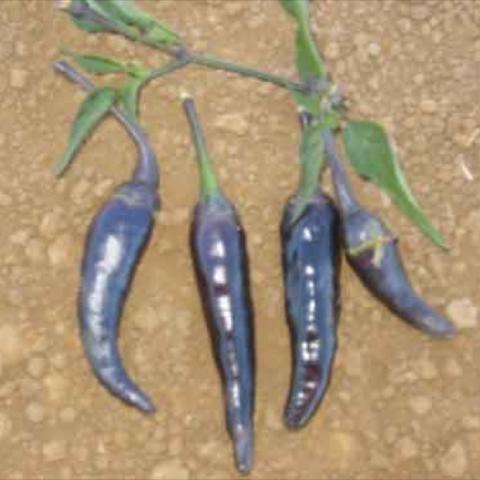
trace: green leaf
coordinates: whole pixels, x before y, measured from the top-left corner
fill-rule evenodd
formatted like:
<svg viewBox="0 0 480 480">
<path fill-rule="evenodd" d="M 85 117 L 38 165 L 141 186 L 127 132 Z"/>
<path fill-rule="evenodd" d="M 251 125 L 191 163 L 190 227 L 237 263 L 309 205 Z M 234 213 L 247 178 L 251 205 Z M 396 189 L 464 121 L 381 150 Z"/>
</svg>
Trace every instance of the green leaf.
<svg viewBox="0 0 480 480">
<path fill-rule="evenodd" d="M 73 22 L 81 29 L 88 32 L 89 33 L 98 33 L 107 31 L 108 29 L 105 27 L 96 23 L 86 20 L 78 18 L 74 16 L 71 16 Z"/>
<path fill-rule="evenodd" d="M 298 21 L 296 22 L 302 23 L 308 21 L 308 0 L 280 0 L 281 4 L 287 13 L 294 17 Z"/>
<path fill-rule="evenodd" d="M 161 44 L 170 44 L 178 41 L 178 36 L 152 16 L 145 12 L 137 6 L 133 0 L 87 0 L 91 7 L 111 20 L 127 27 L 134 27 L 139 35 L 143 35 L 151 41 L 155 41 Z"/>
<path fill-rule="evenodd" d="M 300 200 L 292 217 L 293 224 L 302 214 L 306 206 L 317 189 L 320 175 L 325 166 L 324 146 L 322 132 L 324 126 L 320 123 L 314 123 L 307 126 L 303 129 L 299 155 L 301 164 L 301 173 L 300 182 L 297 194 Z"/>
<path fill-rule="evenodd" d="M 116 98 L 116 91 L 110 87 L 103 87 L 92 91 L 84 100 L 78 112 L 71 129 L 68 146 L 63 155 L 54 166 L 54 172 L 57 176 L 61 175 L 70 164 L 82 144 L 108 112 L 114 103 Z"/>
<path fill-rule="evenodd" d="M 66 52 L 67 55 L 71 57 L 78 66 L 91 73 L 101 75 L 114 73 L 129 72 L 129 68 L 121 63 L 113 59 L 96 55 L 83 55 L 70 52 Z"/>
<path fill-rule="evenodd" d="M 133 78 L 123 86 L 120 90 L 120 100 L 123 106 L 129 115 L 135 117 L 133 118 L 138 118 L 138 108 L 140 92 L 144 82 L 143 78 Z"/>
<path fill-rule="evenodd" d="M 136 36 L 137 32 L 128 25 L 117 15 L 105 8 L 105 0 L 83 0 L 83 4 L 84 2 L 92 13 L 89 14 L 92 15 L 97 16 L 99 20 L 109 26 L 110 26 L 110 30 L 118 32 L 123 34 L 131 38 Z"/>
<path fill-rule="evenodd" d="M 421 229 L 424 234 L 440 247 L 447 248 L 442 235 L 431 223 L 420 207 L 409 187 L 407 181 L 383 128 L 376 123 L 365 121 L 350 121 L 344 131 L 343 138 L 348 155 L 354 168 L 359 175 L 373 182 L 383 190 L 389 194 L 405 215 Z"/>
</svg>

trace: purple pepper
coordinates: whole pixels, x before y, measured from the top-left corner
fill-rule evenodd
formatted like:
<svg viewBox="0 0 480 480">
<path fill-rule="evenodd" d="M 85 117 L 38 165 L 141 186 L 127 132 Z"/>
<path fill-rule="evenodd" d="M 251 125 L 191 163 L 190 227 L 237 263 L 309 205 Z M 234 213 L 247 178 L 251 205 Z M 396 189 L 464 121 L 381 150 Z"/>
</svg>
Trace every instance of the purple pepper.
<svg viewBox="0 0 480 480">
<path fill-rule="evenodd" d="M 130 181 L 117 188 L 110 200 L 105 203 L 91 223 L 85 246 L 82 265 L 80 289 L 78 299 L 78 310 L 81 338 L 86 356 L 95 375 L 109 391 L 127 403 L 147 413 L 152 413 L 156 409 L 151 401 L 130 378 L 126 372 L 119 353 L 117 340 L 119 324 L 123 308 L 135 270 L 150 236 L 154 221 L 154 215 L 160 206 L 157 191 L 159 178 L 156 157 L 146 135 L 133 119 L 117 108 L 111 108 L 112 112 L 123 125 L 137 145 L 139 152 L 137 165 Z M 65 62 L 57 62 L 53 65 L 57 71 L 87 90 L 92 90 L 95 85 Z"/>
<path fill-rule="evenodd" d="M 199 290 L 210 335 L 216 364 L 222 379 L 227 428 L 233 443 L 236 466 L 240 473 L 245 474 L 251 470 L 253 462 L 254 434 L 253 422 L 255 393 L 255 373 L 253 311 L 249 288 L 248 259 L 244 231 L 234 207 L 221 191 L 214 172 L 192 98 L 188 98 L 182 102 L 191 128 L 199 163 L 201 195 L 195 209 L 191 230 L 191 248 Z"/>
<path fill-rule="evenodd" d="M 333 135 L 330 130 L 324 130 L 324 136 L 326 153 L 332 170 L 332 177 L 341 214 L 342 236 L 348 262 L 369 291 L 394 313 L 407 323 L 435 337 L 450 338 L 454 336 L 456 332 L 454 324 L 434 310 L 418 295 L 411 285 L 401 259 L 397 244 L 397 239 L 380 218 L 360 206 L 354 194 L 337 153 Z"/>
<path fill-rule="evenodd" d="M 337 327 L 339 311 L 339 291 L 338 278 L 340 266 L 339 220 L 337 211 L 331 199 L 318 189 L 311 197 L 304 211 L 296 221 L 292 222 L 299 200 L 295 194 L 289 201 L 285 210 L 281 228 L 284 279 L 287 313 L 291 338 L 292 358 L 292 369 L 290 389 L 284 415 L 285 424 L 292 429 L 300 428 L 306 425 L 316 412 L 327 390 L 337 347 Z"/>
</svg>

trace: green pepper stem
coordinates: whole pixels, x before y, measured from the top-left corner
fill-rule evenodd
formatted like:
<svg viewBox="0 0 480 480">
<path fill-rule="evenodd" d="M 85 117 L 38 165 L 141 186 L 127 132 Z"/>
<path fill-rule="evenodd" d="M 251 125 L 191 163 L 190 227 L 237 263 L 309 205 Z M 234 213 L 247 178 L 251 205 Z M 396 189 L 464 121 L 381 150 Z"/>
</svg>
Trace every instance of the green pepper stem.
<svg viewBox="0 0 480 480">
<path fill-rule="evenodd" d="M 220 188 L 214 171 L 212 159 L 209 154 L 205 139 L 193 99 L 188 95 L 184 95 L 183 106 L 186 115 L 190 126 L 194 145 L 196 151 L 200 176 L 200 192 L 202 197 L 205 198 L 220 192 Z"/>
<path fill-rule="evenodd" d="M 254 78 L 261 81 L 268 82 L 280 87 L 290 90 L 304 93 L 306 90 L 306 86 L 302 83 L 293 81 L 285 77 L 268 73 L 233 63 L 219 58 L 212 55 L 206 55 L 191 53 L 190 58 L 191 63 L 208 67 L 214 69 L 235 73 L 242 76 Z"/>
<path fill-rule="evenodd" d="M 159 175 L 156 156 L 147 134 L 138 123 L 136 119 L 120 108 L 113 106 L 109 110 L 125 128 L 130 136 L 136 144 L 139 152 L 139 161 L 134 172 L 134 178 L 135 178 L 147 184 L 152 185 L 157 188 L 159 180 Z M 72 82 L 78 85 L 86 91 L 90 92 L 96 89 L 95 84 L 79 72 L 66 61 L 55 61 L 53 65 L 54 70 L 63 75 Z"/>
<path fill-rule="evenodd" d="M 335 188 L 340 209 L 344 215 L 352 214 L 360 209 L 360 205 L 351 185 L 346 172 L 339 155 L 336 147 L 334 135 L 330 129 L 324 129 L 323 134 L 326 155 L 330 165 L 333 183 Z"/>
</svg>

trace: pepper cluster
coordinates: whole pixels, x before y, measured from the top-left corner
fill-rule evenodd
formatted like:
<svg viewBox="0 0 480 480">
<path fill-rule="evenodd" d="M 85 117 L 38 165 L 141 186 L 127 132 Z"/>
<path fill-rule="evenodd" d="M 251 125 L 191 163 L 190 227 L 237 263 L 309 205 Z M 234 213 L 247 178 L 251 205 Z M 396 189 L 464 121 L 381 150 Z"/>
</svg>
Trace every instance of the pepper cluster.
<svg viewBox="0 0 480 480">
<path fill-rule="evenodd" d="M 94 115 L 87 123 L 91 126 L 109 111 L 120 121 L 138 148 L 137 165 L 130 180 L 117 188 L 92 221 L 86 240 L 78 299 L 78 311 L 81 339 L 87 360 L 98 379 L 114 396 L 146 413 L 155 412 L 153 402 L 128 376 L 118 350 L 118 329 L 123 307 L 137 266 L 150 237 L 156 211 L 160 208 L 158 162 L 147 135 L 137 121 L 135 104 L 140 87 L 148 80 L 176 71 L 191 62 L 254 77 L 290 89 L 300 110 L 299 118 L 302 131 L 300 181 L 297 189 L 285 205 L 280 230 L 286 315 L 291 339 L 291 379 L 284 412 L 284 424 L 291 429 L 301 429 L 312 419 L 327 391 L 335 359 L 340 303 L 339 277 L 342 250 L 350 265 L 367 289 L 389 309 L 407 323 L 435 337 L 450 338 L 456 333 L 453 324 L 430 307 L 413 289 L 402 263 L 396 238 L 381 219 L 361 206 L 352 189 L 336 148 L 334 134 L 339 122 L 336 115 L 342 100 L 338 89 L 332 89 L 327 73 L 314 44 L 308 21 L 308 3 L 304 0 L 280 0 L 285 9 L 297 22 L 297 65 L 302 84 L 187 51 L 177 36 L 137 8 L 134 3 L 117 0 L 71 0 L 69 12 L 80 26 L 90 31 L 112 31 L 157 47 L 178 58 L 173 64 L 148 74 L 131 65 L 124 66 L 100 57 L 76 57 L 95 73 L 125 71 L 132 74 L 133 95 L 122 98 L 123 107 L 116 107 L 113 98 L 64 61 L 53 64 L 56 70 L 87 91 L 105 95 L 105 105 L 99 101 Z M 214 357 L 222 383 L 227 428 L 232 441 L 236 466 L 240 473 L 247 473 L 252 469 L 254 452 L 255 362 L 254 312 L 250 293 L 248 256 L 246 238 L 237 209 L 224 192 L 216 175 L 193 99 L 187 95 L 183 98 L 183 108 L 190 127 L 199 171 L 200 195 L 192 216 L 190 243 L 192 259 Z M 335 193 L 335 201 L 320 188 L 325 158 L 329 161 Z M 59 170 L 67 165 L 81 142 L 74 139 Z"/>
</svg>

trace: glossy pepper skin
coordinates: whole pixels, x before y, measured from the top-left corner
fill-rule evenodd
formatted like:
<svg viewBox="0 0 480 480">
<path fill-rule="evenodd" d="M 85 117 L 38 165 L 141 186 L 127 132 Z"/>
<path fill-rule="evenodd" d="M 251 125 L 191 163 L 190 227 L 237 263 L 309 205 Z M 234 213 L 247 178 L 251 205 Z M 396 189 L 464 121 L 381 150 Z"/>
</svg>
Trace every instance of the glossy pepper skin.
<svg viewBox="0 0 480 480">
<path fill-rule="evenodd" d="M 284 281 L 287 313 L 290 331 L 292 352 L 292 372 L 290 389 L 284 415 L 285 424 L 292 429 L 301 428 L 311 419 L 321 402 L 328 387 L 337 346 L 337 325 L 339 310 L 339 290 L 338 279 L 340 263 L 339 220 L 337 211 L 331 199 L 318 190 L 312 197 L 301 216 L 292 224 L 298 201 L 296 196 L 292 197 L 286 207 L 281 227 Z"/>
<path fill-rule="evenodd" d="M 114 194 L 112 199 L 106 202 L 93 221 L 87 237 L 82 265 L 80 290 L 78 300 L 78 309 L 81 337 L 85 353 L 95 375 L 109 391 L 123 400 L 145 412 L 153 412 L 155 408 L 150 400 L 128 376 L 122 363 L 117 344 L 119 324 L 123 308 L 136 267 L 150 236 L 153 224 L 153 216 L 158 204 L 158 200 L 155 190 L 140 182 L 132 181 L 119 187 Z"/>
<path fill-rule="evenodd" d="M 136 165 L 130 181 L 118 187 L 111 197 L 102 207 L 91 223 L 85 245 L 82 265 L 80 287 L 78 298 L 78 314 L 81 338 L 85 354 L 92 370 L 103 385 L 113 394 L 125 402 L 148 414 L 156 409 L 150 400 L 130 378 L 126 372 L 119 353 L 117 341 L 120 320 L 123 308 L 135 270 L 150 236 L 154 221 L 154 212 L 160 208 L 160 201 L 157 193 L 159 176 L 156 157 L 146 134 L 135 120 L 116 107 L 112 107 L 111 112 L 122 124 L 137 146 L 138 156 Z M 54 69 L 89 92 L 95 88 L 94 84 L 67 63 L 62 61 L 54 63 Z"/>
<path fill-rule="evenodd" d="M 407 323 L 433 336 L 443 338 L 451 338 L 456 332 L 453 324 L 429 306 L 414 290 L 409 280 L 403 265 L 397 245 L 397 240 L 381 219 L 360 206 L 351 188 L 340 160 L 336 152 L 333 135 L 328 131 L 324 134 L 326 151 L 332 170 L 332 176 L 341 213 L 341 222 L 342 236 L 348 262 L 369 291 L 394 313 Z"/>
<path fill-rule="evenodd" d="M 248 259 L 243 229 L 233 206 L 221 193 L 216 193 L 200 200 L 195 209 L 191 230 L 191 249 L 206 319 L 211 336 L 212 346 L 217 366 L 222 378 L 227 427 L 233 442 L 237 469 L 242 473 L 247 473 L 251 470 L 253 461 L 253 427 L 255 371 L 253 321 L 253 312 L 249 289 Z"/>
</svg>

